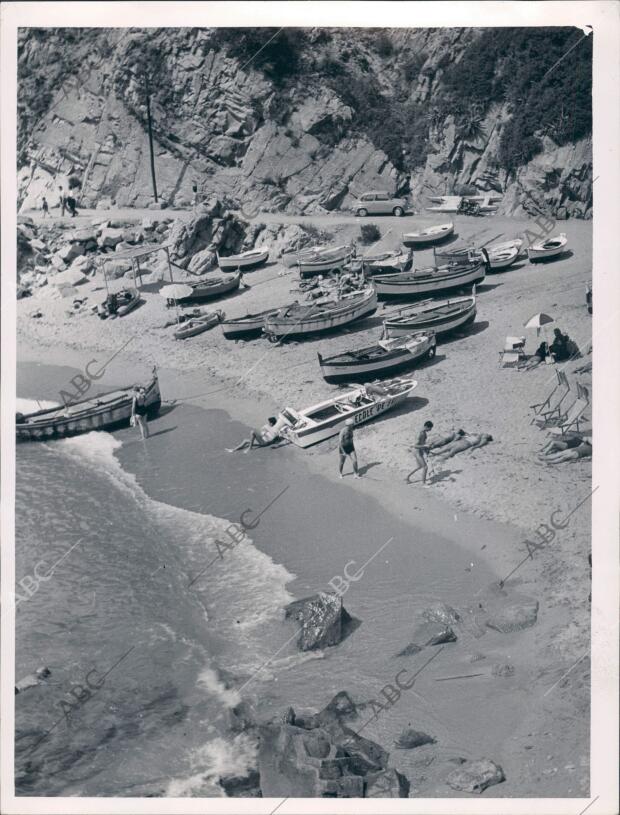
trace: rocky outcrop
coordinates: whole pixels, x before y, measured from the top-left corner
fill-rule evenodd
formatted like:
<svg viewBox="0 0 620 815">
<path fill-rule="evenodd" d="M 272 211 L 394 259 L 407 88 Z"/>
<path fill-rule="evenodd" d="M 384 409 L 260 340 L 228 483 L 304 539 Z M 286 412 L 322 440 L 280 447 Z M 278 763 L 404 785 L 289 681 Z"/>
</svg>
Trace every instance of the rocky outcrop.
<svg viewBox="0 0 620 815">
<path fill-rule="evenodd" d="M 334 594 L 322 592 L 316 595 L 296 601 L 288 605 L 286 609 L 286 617 L 294 619 L 300 623 L 300 633 L 297 643 L 300 650 L 305 651 L 318 649 L 336 645 L 342 640 L 352 619 L 343 606 L 341 597 Z"/>
<path fill-rule="evenodd" d="M 451 627 L 440 622 L 425 621 L 418 625 L 413 634 L 411 642 L 402 650 L 396 655 L 400 657 L 412 655 L 417 653 L 425 647 L 438 645 L 457 641 L 457 636 Z"/>
<path fill-rule="evenodd" d="M 346 693 L 342 692 L 321 712 L 310 717 L 298 717 L 291 708 L 282 722 L 273 722 L 259 727 L 258 767 L 262 797 L 408 797 L 409 783 L 405 776 L 388 766 L 389 754 L 376 743 L 359 735 L 345 724 L 345 720 L 356 715 L 355 706 Z"/>
<path fill-rule="evenodd" d="M 82 207 L 189 207 L 193 198 L 192 185 L 196 182 L 203 197 L 212 196 L 258 210 L 309 213 L 348 207 L 356 195 L 370 188 L 412 193 L 416 208 L 423 208 L 429 196 L 450 193 L 463 184 L 504 194 L 499 212 L 590 217 L 592 204 L 591 140 L 585 137 L 560 146 L 541 128 L 542 152 L 516 169 L 501 166 L 500 138 L 516 112 L 501 94 L 480 119 L 480 130 L 465 135 L 452 110 L 435 106 L 446 88 L 446 74 L 466 56 L 480 49 L 481 29 L 398 29 L 385 31 L 380 47 L 375 35 L 308 28 L 296 48 L 296 69 L 286 68 L 280 78 L 260 64 L 265 52 L 239 50 L 239 37 L 229 38 L 221 30 L 204 28 L 79 30 L 78 34 L 52 28 L 24 30 L 19 40 L 18 179 L 21 208 L 38 207 L 44 193 L 51 207 L 57 206 L 60 186 L 67 190 L 71 179 Z M 375 108 L 376 96 L 362 93 L 354 104 L 349 91 L 356 84 L 378 93 L 390 112 L 415 106 L 411 122 L 394 133 Z M 155 204 L 146 125 L 146 78 L 149 74 L 158 199 Z M 414 136 L 423 121 L 424 139 Z"/>
<path fill-rule="evenodd" d="M 501 633 L 509 633 L 527 628 L 532 626 L 536 623 L 539 605 L 537 601 L 524 601 L 520 602 L 514 602 L 492 613 L 486 621 L 487 626 Z"/>
</svg>

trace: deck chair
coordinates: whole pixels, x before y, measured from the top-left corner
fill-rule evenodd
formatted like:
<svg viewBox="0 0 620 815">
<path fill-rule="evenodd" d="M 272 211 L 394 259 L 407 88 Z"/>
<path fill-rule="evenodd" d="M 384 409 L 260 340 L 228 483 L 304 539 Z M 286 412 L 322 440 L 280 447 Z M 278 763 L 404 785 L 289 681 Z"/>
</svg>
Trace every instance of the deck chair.
<svg viewBox="0 0 620 815">
<path fill-rule="evenodd" d="M 559 417 L 561 414 L 560 410 L 562 403 L 570 390 L 570 385 L 564 371 L 560 370 L 556 370 L 557 383 L 547 397 L 543 402 L 530 405 L 530 409 L 534 410 L 534 416 L 531 421 L 531 425 L 535 422 L 537 418 L 550 418 L 554 416 Z"/>
<path fill-rule="evenodd" d="M 504 349 L 499 352 L 499 362 L 501 367 L 515 367 L 518 363 L 526 358 L 524 349 L 526 340 L 525 337 L 513 337 L 507 336 L 505 342 Z"/>
<path fill-rule="evenodd" d="M 578 398 L 567 413 L 560 419 L 555 427 L 551 428 L 549 432 L 554 435 L 559 435 L 563 436 L 573 429 L 580 432 L 580 422 L 583 422 L 583 414 L 590 405 L 589 391 L 588 388 L 578 383 L 577 388 Z"/>
<path fill-rule="evenodd" d="M 577 397 L 568 409 L 558 417 L 553 417 L 542 423 L 538 426 L 547 428 L 552 435 L 563 435 L 573 427 L 579 432 L 579 424 L 582 419 L 583 414 L 590 404 L 588 388 L 578 383 L 577 386 Z"/>
</svg>

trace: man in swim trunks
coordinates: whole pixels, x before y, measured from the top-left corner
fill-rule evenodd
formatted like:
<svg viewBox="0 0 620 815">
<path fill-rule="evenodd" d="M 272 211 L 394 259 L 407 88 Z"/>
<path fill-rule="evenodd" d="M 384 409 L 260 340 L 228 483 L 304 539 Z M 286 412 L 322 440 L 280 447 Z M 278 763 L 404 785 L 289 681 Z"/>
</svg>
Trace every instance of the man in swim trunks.
<svg viewBox="0 0 620 815">
<path fill-rule="evenodd" d="M 146 396 L 146 392 L 144 388 L 139 386 L 134 386 L 131 413 L 131 417 L 133 421 L 133 425 L 139 427 L 142 441 L 149 437 L 149 432 L 147 419 L 148 409 L 145 402 Z"/>
<path fill-rule="evenodd" d="M 561 452 L 578 447 L 581 443 L 583 439 L 583 435 L 576 433 L 571 433 L 560 439 L 552 438 L 546 443 L 538 454 L 538 458 L 542 458 L 552 453 Z"/>
<path fill-rule="evenodd" d="M 356 453 L 354 445 L 353 433 L 354 419 L 346 419 L 345 426 L 340 432 L 339 437 L 339 470 L 340 478 L 344 478 L 343 469 L 347 456 L 351 458 L 354 473 L 354 477 L 359 478 L 358 465 Z"/>
<path fill-rule="evenodd" d="M 428 465 L 424 455 L 429 452 L 429 447 L 427 443 L 427 436 L 434 424 L 430 421 L 426 421 L 418 436 L 413 448 L 415 461 L 417 465 L 415 469 L 411 471 L 405 479 L 407 483 L 410 483 L 411 476 L 419 470 L 422 469 L 422 483 L 424 487 L 431 486 L 426 484 L 426 480 Z"/>
<path fill-rule="evenodd" d="M 277 419 L 273 416 L 268 418 L 267 423 L 259 430 L 252 430 L 250 438 L 244 440 L 233 449 L 226 448 L 228 452 L 234 452 L 239 451 L 245 448 L 246 453 L 255 446 L 260 447 L 264 447 L 272 445 L 279 437 L 279 432 L 275 427 L 277 423 Z"/>
<path fill-rule="evenodd" d="M 576 448 L 549 454 L 541 458 L 542 461 L 551 464 L 556 464 L 579 460 L 581 458 L 590 458 L 592 454 L 591 440 L 585 439 Z"/>
</svg>

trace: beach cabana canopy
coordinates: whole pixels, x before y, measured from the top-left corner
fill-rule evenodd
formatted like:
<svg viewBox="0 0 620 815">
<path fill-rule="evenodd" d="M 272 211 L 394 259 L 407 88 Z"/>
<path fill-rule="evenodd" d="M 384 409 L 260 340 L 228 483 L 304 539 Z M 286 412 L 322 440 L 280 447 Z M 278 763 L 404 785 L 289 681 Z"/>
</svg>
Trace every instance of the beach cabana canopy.
<svg viewBox="0 0 620 815">
<path fill-rule="evenodd" d="M 120 260 L 131 260 L 134 283 L 135 287 L 139 288 L 136 277 L 139 276 L 141 285 L 141 280 L 140 259 L 160 251 L 165 251 L 167 259 L 170 278 L 171 282 L 174 282 L 168 244 L 164 244 L 150 243 L 128 248 L 119 252 L 111 253 L 102 257 L 102 262 L 104 273 L 104 279 L 107 287 L 107 277 L 105 269 L 106 262 Z"/>
</svg>

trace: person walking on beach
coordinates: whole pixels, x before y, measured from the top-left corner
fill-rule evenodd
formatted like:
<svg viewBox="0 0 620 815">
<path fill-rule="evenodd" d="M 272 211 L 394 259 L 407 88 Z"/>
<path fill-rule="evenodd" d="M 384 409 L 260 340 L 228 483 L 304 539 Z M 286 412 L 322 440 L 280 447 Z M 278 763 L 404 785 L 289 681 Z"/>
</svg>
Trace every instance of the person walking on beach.
<svg viewBox="0 0 620 815">
<path fill-rule="evenodd" d="M 356 453 L 354 445 L 353 433 L 354 419 L 346 419 L 345 426 L 340 432 L 339 437 L 339 470 L 340 478 L 344 477 L 343 472 L 343 468 L 347 457 L 350 457 L 352 464 L 355 478 L 361 477 L 358 471 L 358 465 Z"/>
<path fill-rule="evenodd" d="M 414 448 L 414 457 L 417 464 L 416 468 L 410 472 L 406 478 L 406 482 L 410 483 L 411 476 L 419 470 L 422 470 L 422 485 L 425 487 L 431 486 L 426 484 L 428 466 L 425 455 L 429 450 L 427 439 L 428 434 L 433 427 L 433 424 L 431 420 L 425 422 L 423 428 L 418 435 Z"/>
<path fill-rule="evenodd" d="M 64 217 L 65 213 L 66 205 L 66 198 L 62 187 L 59 187 L 59 207 L 61 211 L 61 217 Z"/>
<path fill-rule="evenodd" d="M 43 196 L 42 199 L 42 209 L 44 216 L 49 216 L 49 206 L 45 196 Z"/>
<path fill-rule="evenodd" d="M 136 385 L 133 390 L 132 410 L 131 415 L 132 424 L 139 427 L 142 440 L 149 438 L 149 432 L 147 418 L 147 407 L 145 403 L 145 399 L 146 393 L 144 388 Z"/>
</svg>

